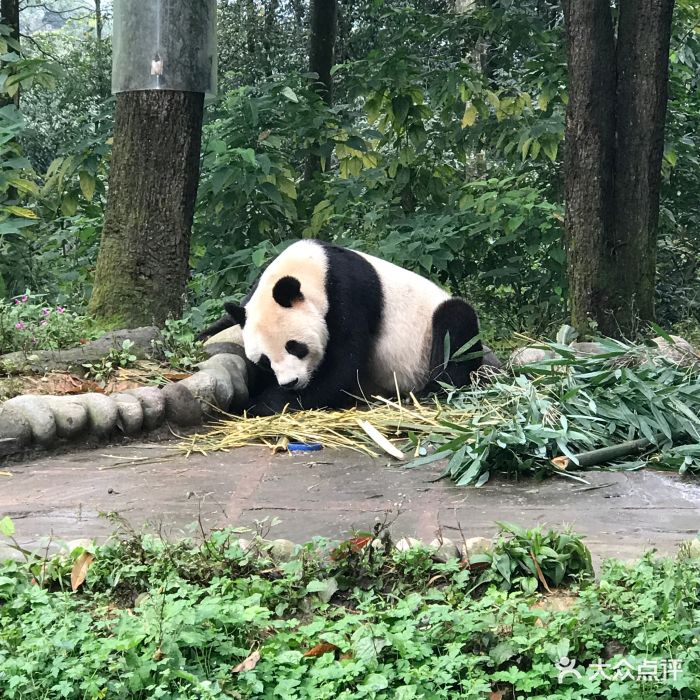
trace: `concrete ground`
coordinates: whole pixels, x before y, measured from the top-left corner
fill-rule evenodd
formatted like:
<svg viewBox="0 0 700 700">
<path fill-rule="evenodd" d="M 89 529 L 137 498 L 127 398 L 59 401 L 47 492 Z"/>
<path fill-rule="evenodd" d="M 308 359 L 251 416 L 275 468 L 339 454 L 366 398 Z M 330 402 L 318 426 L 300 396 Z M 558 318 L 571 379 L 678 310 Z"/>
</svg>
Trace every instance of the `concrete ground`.
<svg viewBox="0 0 700 700">
<path fill-rule="evenodd" d="M 393 467 L 385 460 L 373 460 L 354 453 L 326 450 L 304 456 L 274 455 L 266 448 L 246 448 L 228 452 L 186 457 L 170 443 L 138 444 L 100 448 L 66 455 L 46 455 L 31 461 L 0 466 L 0 517 L 8 515 L 15 521 L 18 542 L 32 549 L 51 536 L 56 540 L 109 536 L 116 526 L 103 514 L 116 513 L 135 529 L 148 524 L 173 536 L 189 531 L 187 526 L 201 519 L 205 528 L 226 525 L 251 525 L 268 517 L 281 520 L 270 535 L 301 542 L 317 534 L 338 539 L 357 529 L 370 529 L 376 520 L 395 516 L 398 503 L 402 504 L 391 530 L 395 537 L 414 536 L 430 540 L 440 531 L 458 541 L 461 537 L 492 536 L 496 531 L 495 521 L 503 520 L 527 526 L 542 522 L 554 526 L 569 524 L 585 536 L 596 560 L 606 557 L 633 558 L 652 546 L 664 553 L 674 553 L 679 542 L 694 537 L 700 527 L 700 484 L 671 474 L 646 470 L 626 473 L 594 472 L 585 475 L 592 485 L 586 486 L 558 477 L 543 481 L 494 479 L 480 489 L 458 487 L 446 481 L 430 482 L 440 471 L 440 465 L 412 470 Z M 10 553 L 0 545 L 0 555 Z"/>
</svg>

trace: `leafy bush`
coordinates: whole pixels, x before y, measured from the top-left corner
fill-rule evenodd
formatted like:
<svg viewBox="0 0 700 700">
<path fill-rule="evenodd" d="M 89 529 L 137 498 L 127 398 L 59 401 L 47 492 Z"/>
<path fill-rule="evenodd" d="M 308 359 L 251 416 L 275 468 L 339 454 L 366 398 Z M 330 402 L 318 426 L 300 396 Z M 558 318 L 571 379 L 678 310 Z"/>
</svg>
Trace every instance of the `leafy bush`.
<svg viewBox="0 0 700 700">
<path fill-rule="evenodd" d="M 61 305 L 53 306 L 48 305 L 43 295 L 32 294 L 28 291 L 8 302 L 0 300 L 0 354 L 15 351 L 29 352 L 38 350 L 59 349 L 77 346 L 80 342 L 94 337 L 96 330 L 94 323 L 88 317 L 69 311 Z"/>
<path fill-rule="evenodd" d="M 472 595 L 479 574 L 455 559 L 437 564 L 426 550 L 385 554 L 366 545 L 372 537 L 349 540 L 342 550 L 353 557 L 338 556 L 327 541 L 319 540 L 299 548 L 300 558 L 284 563 L 271 559 L 267 549 L 242 545 L 235 530 L 214 531 L 205 541 L 171 543 L 154 536 L 139 536 L 94 549 L 79 547 L 47 562 L 42 554 L 25 562 L 4 562 L 0 579 L 0 691 L 7 700 L 50 697 L 207 698 L 394 698 L 530 698 L 534 700 L 621 700 L 695 698 L 700 688 L 700 654 L 696 642 L 700 563 L 696 560 L 655 560 L 649 554 L 634 566 L 607 562 L 598 583 L 568 591 L 565 606 L 552 605 L 563 599 L 492 587 Z M 677 659 L 683 671 L 675 680 L 608 679 L 593 675 L 594 664 L 642 663 Z M 559 677 L 563 657 L 573 660 L 579 676 Z M 12 522 L 2 519 L 0 531 L 12 535 Z M 357 569 L 359 556 L 366 564 Z"/>
</svg>

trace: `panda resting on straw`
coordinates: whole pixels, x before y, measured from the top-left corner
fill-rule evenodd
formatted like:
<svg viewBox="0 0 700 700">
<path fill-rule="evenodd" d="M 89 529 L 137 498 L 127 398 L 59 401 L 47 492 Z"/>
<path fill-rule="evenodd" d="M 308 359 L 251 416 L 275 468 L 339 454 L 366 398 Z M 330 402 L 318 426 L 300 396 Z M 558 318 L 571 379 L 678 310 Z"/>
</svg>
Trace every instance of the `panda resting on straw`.
<svg viewBox="0 0 700 700">
<path fill-rule="evenodd" d="M 251 389 L 252 404 L 248 415 L 270 415 L 284 410 L 350 407 L 359 397 L 436 390 L 440 381 L 456 386 L 468 385 L 471 374 L 484 362 L 476 311 L 464 300 L 453 297 L 429 280 L 377 257 L 316 240 L 304 240 L 293 243 L 268 265 L 241 304 L 225 304 L 227 315 L 201 333 L 203 339 L 237 324 L 241 326 L 245 355 L 259 370 Z M 467 345 L 465 360 L 445 362 L 445 335 L 453 352 Z"/>
</svg>

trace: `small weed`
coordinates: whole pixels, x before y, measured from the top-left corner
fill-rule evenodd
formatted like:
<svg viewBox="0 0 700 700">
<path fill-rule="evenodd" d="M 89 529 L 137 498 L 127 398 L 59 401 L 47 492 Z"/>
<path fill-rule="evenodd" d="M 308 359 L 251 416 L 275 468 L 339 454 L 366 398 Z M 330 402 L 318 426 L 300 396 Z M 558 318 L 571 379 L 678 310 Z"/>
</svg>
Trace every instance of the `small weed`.
<svg viewBox="0 0 700 700">
<path fill-rule="evenodd" d="M 85 377 L 89 379 L 93 379 L 98 382 L 107 382 L 114 374 L 118 369 L 132 367 L 137 360 L 137 356 L 132 353 L 133 341 L 127 339 L 122 342 L 121 348 L 110 350 L 109 354 L 97 362 L 83 364 L 85 371 Z"/>
</svg>

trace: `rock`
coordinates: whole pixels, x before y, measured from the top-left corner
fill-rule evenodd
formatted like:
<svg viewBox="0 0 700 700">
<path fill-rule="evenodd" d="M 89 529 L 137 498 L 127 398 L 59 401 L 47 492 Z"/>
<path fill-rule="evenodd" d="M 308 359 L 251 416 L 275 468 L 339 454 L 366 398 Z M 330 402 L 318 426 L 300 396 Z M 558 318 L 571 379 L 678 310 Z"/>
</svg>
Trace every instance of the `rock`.
<svg viewBox="0 0 700 700">
<path fill-rule="evenodd" d="M 651 341 L 655 346 L 655 354 L 662 357 L 671 362 L 680 366 L 689 366 L 694 364 L 700 362 L 700 357 L 694 347 L 687 341 L 681 337 L 677 336 L 670 336 L 674 343 L 669 343 L 665 338 L 658 336 Z"/>
<path fill-rule="evenodd" d="M 214 367 L 221 368 L 227 371 L 231 377 L 241 376 L 246 382 L 248 378 L 248 373 L 246 361 L 238 355 L 234 354 L 217 354 L 198 364 L 196 368 L 203 369 Z"/>
<path fill-rule="evenodd" d="M 118 414 L 117 426 L 125 435 L 130 436 L 138 435 L 143 430 L 144 416 L 140 401 L 135 395 L 124 392 L 112 394 L 109 397 L 117 404 Z"/>
<path fill-rule="evenodd" d="M 234 343 L 223 342 L 219 343 L 205 344 L 202 350 L 211 357 L 215 357 L 219 355 L 233 355 L 245 360 L 245 352 L 243 347 Z"/>
<path fill-rule="evenodd" d="M 2 405 L 2 414 L 8 416 L 8 426 L 16 431 L 24 431 L 23 424 L 18 421 L 18 415 L 22 417 L 30 427 L 33 441 L 44 447 L 52 445 L 57 440 L 57 433 L 56 422 L 53 414 L 44 396 L 24 395 L 11 398 Z M 17 438 L 16 434 L 7 436 Z"/>
<path fill-rule="evenodd" d="M 274 560 L 282 562 L 290 561 L 293 557 L 296 548 L 296 544 L 286 539 L 276 539 L 271 541 L 269 551 L 270 555 Z"/>
<path fill-rule="evenodd" d="M 46 396 L 45 399 L 54 416 L 58 438 L 71 439 L 87 430 L 89 422 L 88 412 L 85 406 L 77 401 L 71 396 Z"/>
<path fill-rule="evenodd" d="M 173 424 L 185 427 L 201 425 L 203 421 L 203 414 L 199 403 L 195 398 L 192 392 L 185 386 L 183 382 L 176 382 L 165 386 L 161 391 L 165 404 L 165 416 L 168 421 Z"/>
<path fill-rule="evenodd" d="M 218 407 L 216 393 L 217 391 L 216 380 L 212 375 L 205 372 L 198 372 L 177 383 L 179 386 L 184 387 L 191 393 L 199 404 L 202 412 L 206 415 L 212 416 L 216 414 Z"/>
<path fill-rule="evenodd" d="M 482 365 L 495 368 L 493 369 L 501 369 L 503 365 L 492 350 L 484 344 L 483 349 L 484 355 L 482 361 Z"/>
<path fill-rule="evenodd" d="M 83 405 L 87 409 L 89 420 L 90 432 L 97 437 L 107 437 L 113 433 L 117 426 L 117 422 L 119 414 L 117 404 L 107 396 L 95 393 L 88 393 L 76 396 L 75 400 Z"/>
<path fill-rule="evenodd" d="M 413 538 L 409 537 L 405 537 L 398 540 L 395 544 L 395 549 L 399 551 L 406 551 L 424 546 L 420 540 Z"/>
<path fill-rule="evenodd" d="M 207 339 L 204 343 L 204 348 L 220 343 L 228 343 L 236 345 L 242 348 L 244 344 L 243 341 L 242 331 L 239 325 L 235 325 L 216 334 Z"/>
<path fill-rule="evenodd" d="M 484 537 L 474 537 L 465 540 L 463 555 L 466 560 L 472 555 L 486 553 L 492 549 L 493 545 L 492 540 Z"/>
<path fill-rule="evenodd" d="M 578 355 L 586 356 L 587 355 L 598 355 L 607 353 L 609 350 L 599 343 L 595 342 L 573 342 L 569 347 Z"/>
<path fill-rule="evenodd" d="M 220 366 L 202 368 L 199 372 L 207 374 L 214 378 L 215 382 L 215 398 L 216 406 L 223 411 L 228 411 L 232 402 L 234 395 L 234 388 L 232 380 L 228 372 Z"/>
<path fill-rule="evenodd" d="M 73 367 L 81 367 L 85 363 L 93 363 L 108 355 L 111 349 L 121 349 L 124 340 L 130 340 L 133 344 L 129 351 L 141 360 L 151 352 L 152 341 L 158 338 L 160 333 L 159 329 L 153 325 L 134 329 L 121 330 L 108 333 L 96 340 L 72 349 L 57 351 L 37 351 L 29 355 L 22 352 L 18 352 L 0 356 L 0 366 L 5 366 L 14 370 L 26 368 L 39 373 L 49 370 L 61 370 Z"/>
<path fill-rule="evenodd" d="M 509 363 L 513 366 L 518 367 L 543 361 L 554 357 L 554 353 L 537 348 L 526 347 L 514 350 L 510 357 Z"/>
<path fill-rule="evenodd" d="M 445 562 L 451 559 L 459 558 L 460 554 L 459 549 L 453 541 L 447 538 L 436 538 L 431 542 L 429 546 L 435 549 L 435 557 L 440 561 Z"/>
<path fill-rule="evenodd" d="M 17 407 L 9 406 L 5 403 L 0 408 L 0 456 L 8 454 L 12 454 L 30 446 L 32 439 L 32 430 L 29 420 L 25 417 L 24 412 Z"/>
<path fill-rule="evenodd" d="M 161 426 L 165 422 L 166 405 L 165 398 L 161 391 L 155 387 L 141 387 L 129 390 L 123 393 L 132 395 L 137 398 L 141 405 L 143 416 L 143 429 L 148 431 L 153 430 Z"/>
</svg>

